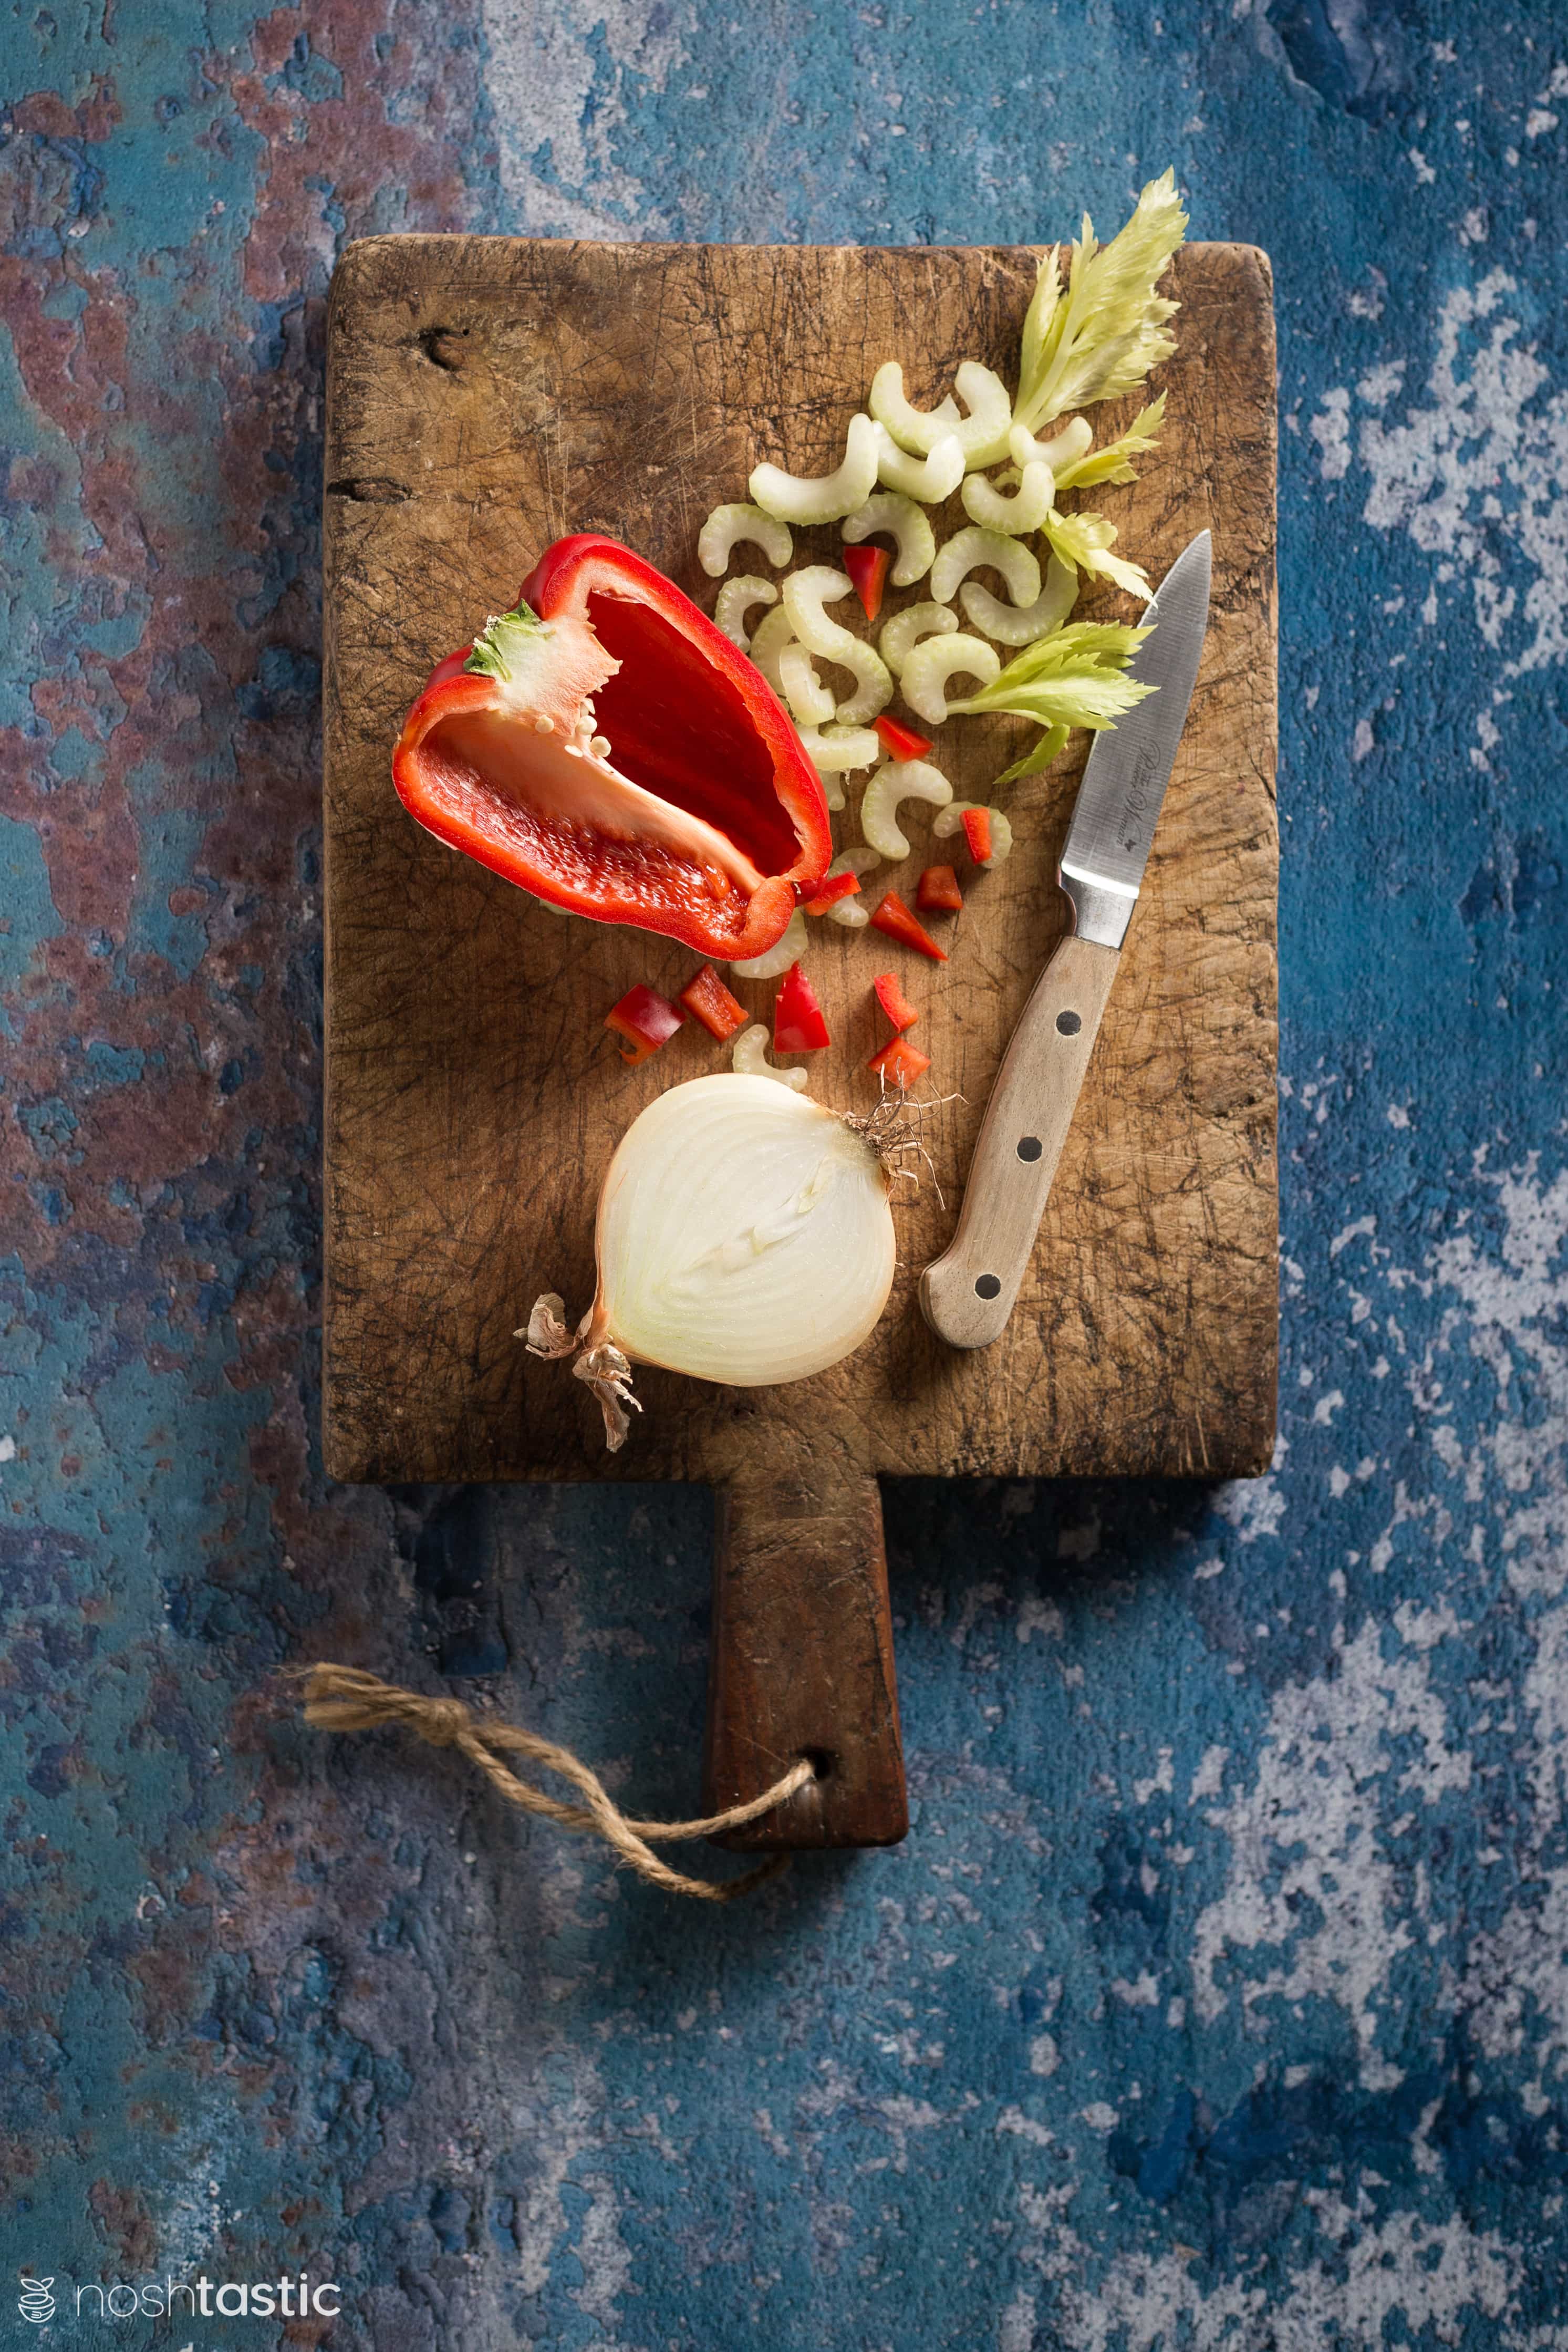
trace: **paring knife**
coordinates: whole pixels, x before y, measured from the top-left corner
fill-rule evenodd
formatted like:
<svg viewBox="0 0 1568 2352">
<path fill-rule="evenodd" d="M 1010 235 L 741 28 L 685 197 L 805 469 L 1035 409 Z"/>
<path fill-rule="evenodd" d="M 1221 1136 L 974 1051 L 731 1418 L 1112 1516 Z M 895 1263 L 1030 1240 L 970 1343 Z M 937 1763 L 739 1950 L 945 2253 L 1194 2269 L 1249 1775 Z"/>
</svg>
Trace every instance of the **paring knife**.
<svg viewBox="0 0 1568 2352">
<path fill-rule="evenodd" d="M 1145 618 L 1155 631 L 1132 657 L 1131 674 L 1159 689 L 1093 741 L 1059 868 L 1059 884 L 1073 908 L 1074 926 L 1048 962 L 1008 1047 L 980 1129 L 954 1241 L 923 1273 L 920 1297 L 927 1323 L 948 1344 L 967 1349 L 987 1345 L 1002 1333 L 1023 1280 L 1114 976 L 1187 712 L 1207 626 L 1212 541 L 1206 530 L 1192 541 L 1167 572 Z"/>
</svg>

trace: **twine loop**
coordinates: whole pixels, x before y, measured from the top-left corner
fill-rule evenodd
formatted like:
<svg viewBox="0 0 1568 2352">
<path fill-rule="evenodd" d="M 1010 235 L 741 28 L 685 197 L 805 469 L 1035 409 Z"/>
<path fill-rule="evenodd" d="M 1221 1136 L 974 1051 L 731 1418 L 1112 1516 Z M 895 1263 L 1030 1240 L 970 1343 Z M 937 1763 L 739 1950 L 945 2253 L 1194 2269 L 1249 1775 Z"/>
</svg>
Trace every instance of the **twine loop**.
<svg viewBox="0 0 1568 2352">
<path fill-rule="evenodd" d="M 810 1759 L 799 1757 L 772 1786 L 757 1798 L 702 1819 L 674 1822 L 631 1819 L 616 1806 L 599 1777 L 568 1749 L 521 1727 L 476 1716 L 459 1699 L 423 1696 L 357 1669 L 320 1662 L 289 1671 L 305 1684 L 304 1719 L 318 1728 L 343 1732 L 398 1726 L 435 1748 L 455 1748 L 479 1769 L 507 1801 L 570 1832 L 600 1837 L 630 1868 L 666 1891 L 720 1904 L 745 1894 L 787 1867 L 789 1855 L 781 1852 L 738 1877 L 719 1883 L 697 1878 L 674 1871 L 652 1851 L 653 1844 L 694 1841 L 743 1826 L 788 1801 L 817 1778 Z M 569 1781 L 585 1802 L 568 1804 L 517 1776 L 504 1759 L 517 1755 Z"/>
</svg>

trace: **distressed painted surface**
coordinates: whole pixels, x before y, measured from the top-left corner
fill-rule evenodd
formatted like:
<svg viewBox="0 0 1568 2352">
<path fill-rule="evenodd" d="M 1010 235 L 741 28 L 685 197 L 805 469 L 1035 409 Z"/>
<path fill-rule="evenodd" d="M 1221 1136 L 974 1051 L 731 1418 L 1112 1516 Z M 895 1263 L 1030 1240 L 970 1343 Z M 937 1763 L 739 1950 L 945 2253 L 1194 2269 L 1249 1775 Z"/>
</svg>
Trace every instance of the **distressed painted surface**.
<svg viewBox="0 0 1568 2352">
<path fill-rule="evenodd" d="M 0 660 L 5 1533 L 5 2259 L 73 2282 L 194 2270 L 241 2280 L 302 2264 L 346 2283 L 343 2346 L 821 2346 L 1560 2345 L 1568 2105 L 1568 1183 L 1557 995 L 1564 984 L 1567 75 L 1551 10 L 1342 1 L 833 8 L 331 0 L 308 12 L 22 1 L 4 23 L 5 660 Z M 807 1866 L 735 1916 L 678 1915 L 582 1850 L 502 1818 L 450 1759 L 319 1743 L 258 1695 L 271 1668 L 313 1650 L 484 1689 L 596 1759 L 649 1810 L 691 1801 L 704 1645 L 706 1505 L 700 1493 L 362 1493 L 325 1489 L 313 1456 L 317 1097 L 316 661 L 321 299 L 343 237 L 409 226 L 716 237 L 1039 238 L 1118 211 L 1170 159 L 1204 236 L 1254 237 L 1274 255 L 1282 339 L 1285 1434 L 1273 1476 L 1233 1490 L 893 1487 L 887 1497 L 917 1822 L 903 1851 Z M 197 2342 L 276 2340 L 256 2321 L 207 2326 Z"/>
</svg>

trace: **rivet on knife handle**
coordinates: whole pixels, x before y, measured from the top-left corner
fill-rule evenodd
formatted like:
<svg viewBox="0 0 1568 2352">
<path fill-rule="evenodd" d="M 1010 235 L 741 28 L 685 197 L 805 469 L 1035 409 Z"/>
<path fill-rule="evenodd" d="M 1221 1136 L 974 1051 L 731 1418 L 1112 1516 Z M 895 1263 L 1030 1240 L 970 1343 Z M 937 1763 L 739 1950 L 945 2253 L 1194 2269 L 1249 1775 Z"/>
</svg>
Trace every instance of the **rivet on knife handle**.
<svg viewBox="0 0 1568 2352">
<path fill-rule="evenodd" d="M 1053 954 L 1026 1006 L 998 1074 L 976 1147 L 956 1231 L 947 1252 L 926 1266 L 921 1281 L 921 1303 L 931 1328 L 955 1348 L 980 1348 L 1000 1336 L 1026 1272 L 1119 961 L 1117 950 L 1069 936 Z"/>
</svg>

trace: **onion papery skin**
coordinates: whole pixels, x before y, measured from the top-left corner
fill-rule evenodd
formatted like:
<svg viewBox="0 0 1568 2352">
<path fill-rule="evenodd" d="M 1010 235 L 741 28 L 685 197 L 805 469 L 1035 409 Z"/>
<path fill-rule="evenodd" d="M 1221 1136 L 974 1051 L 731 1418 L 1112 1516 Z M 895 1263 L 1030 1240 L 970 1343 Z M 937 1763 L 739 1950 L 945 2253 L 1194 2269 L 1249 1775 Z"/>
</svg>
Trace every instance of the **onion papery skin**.
<svg viewBox="0 0 1568 2352">
<path fill-rule="evenodd" d="M 601 1192 L 596 1234 L 598 1288 L 587 1344 L 609 1340 L 632 1359 L 725 1385 L 753 1388 L 785 1383 L 825 1370 L 861 1346 L 883 1316 L 895 1265 L 895 1238 L 887 1179 L 874 1151 L 837 1114 L 768 1078 L 725 1072 L 670 1088 L 640 1114 L 617 1149 Z"/>
</svg>

